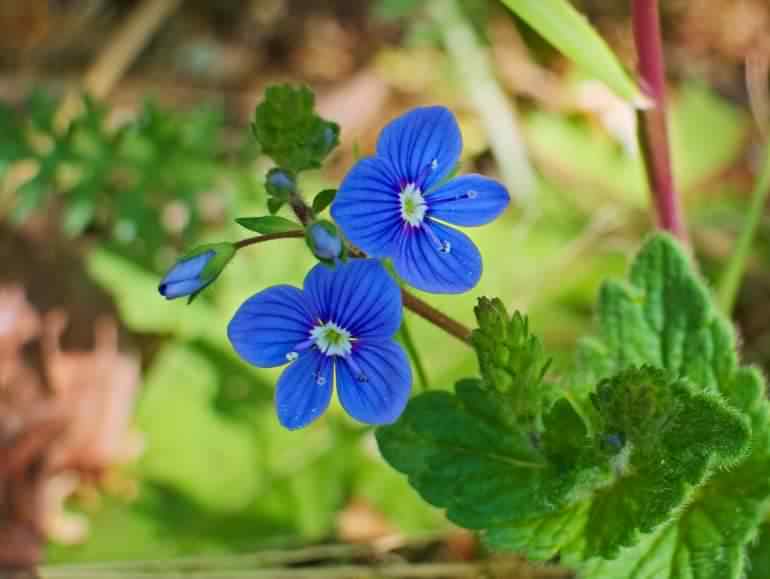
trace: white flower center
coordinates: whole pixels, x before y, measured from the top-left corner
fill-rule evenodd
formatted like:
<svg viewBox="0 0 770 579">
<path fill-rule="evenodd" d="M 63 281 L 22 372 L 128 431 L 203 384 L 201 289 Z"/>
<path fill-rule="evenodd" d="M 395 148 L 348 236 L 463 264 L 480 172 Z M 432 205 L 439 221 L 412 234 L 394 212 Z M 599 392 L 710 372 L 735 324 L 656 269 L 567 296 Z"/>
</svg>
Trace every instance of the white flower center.
<svg viewBox="0 0 770 579">
<path fill-rule="evenodd" d="M 332 322 L 327 323 L 317 326 L 310 332 L 310 337 L 321 352 L 329 356 L 347 356 L 352 351 L 352 340 L 350 332 L 343 328 Z"/>
<path fill-rule="evenodd" d="M 419 188 L 413 183 L 409 183 L 399 194 L 400 208 L 402 219 L 410 225 L 414 227 L 419 227 L 423 220 L 427 209 L 427 205 Z"/>
</svg>

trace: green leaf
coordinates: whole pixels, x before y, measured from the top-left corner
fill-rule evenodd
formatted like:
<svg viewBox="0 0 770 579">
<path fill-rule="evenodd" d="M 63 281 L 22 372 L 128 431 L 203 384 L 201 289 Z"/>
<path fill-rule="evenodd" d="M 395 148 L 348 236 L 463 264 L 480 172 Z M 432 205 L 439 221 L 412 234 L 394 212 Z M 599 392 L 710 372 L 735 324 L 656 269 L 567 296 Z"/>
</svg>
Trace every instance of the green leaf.
<svg viewBox="0 0 770 579">
<path fill-rule="evenodd" d="M 291 231 L 300 231 L 303 229 L 302 225 L 288 219 L 278 216 L 271 215 L 271 216 L 240 218 L 235 219 L 237 223 L 247 229 L 262 234 L 279 233 Z"/>
<path fill-rule="evenodd" d="M 637 106 L 644 104 L 647 100 L 629 76 L 611 50 L 586 19 L 566 0 L 501 0 L 504 4 L 565 56 L 573 61 L 586 72 L 602 81 L 621 97 Z"/>
<path fill-rule="evenodd" d="M 530 419 L 540 402 L 535 396 L 517 396 L 542 378 L 542 350 L 532 345 L 523 317 L 508 318 L 501 303 L 485 300 L 477 310 L 480 328 L 473 335 L 485 381 L 458 382 L 455 393 L 431 391 L 413 398 L 398 423 L 379 429 L 377 437 L 382 454 L 430 504 L 447 509 L 447 518 L 467 528 L 481 530 L 484 541 L 492 548 L 525 552 L 529 557 L 547 559 L 557 555 L 589 579 L 631 578 L 734 579 L 745 571 L 746 547 L 770 508 L 770 424 L 763 380 L 756 370 L 738 365 L 734 336 L 677 242 L 664 234 L 650 239 L 634 262 L 628 283 L 609 282 L 602 290 L 599 307 L 600 336 L 584 341 L 578 351 L 578 366 L 560 400 L 542 406 L 542 423 Z M 529 400 L 534 409 L 529 415 L 510 400 Z"/>
<path fill-rule="evenodd" d="M 333 201 L 336 195 L 337 191 L 336 189 L 325 189 L 318 193 L 314 198 L 312 204 L 312 209 L 315 214 L 318 214 L 324 211 Z"/>
<path fill-rule="evenodd" d="M 608 562 L 597 558 L 582 566 L 583 576 L 594 579 L 631 577 L 635 579 L 659 577 L 704 579 L 735 578 L 745 572 L 745 549 L 770 507 L 770 426 L 764 380 L 756 370 L 738 366 L 735 337 L 730 327 L 717 311 L 707 290 L 676 241 L 665 235 L 657 235 L 646 244 L 631 269 L 629 284 L 607 283 L 601 292 L 599 312 L 601 337 L 591 345 L 594 355 L 582 356 L 583 363 L 593 364 L 600 358 L 594 354 L 603 353 L 602 363 L 580 370 L 583 376 L 595 375 L 601 378 L 639 364 L 654 364 L 708 396 L 720 396 L 733 408 L 748 418 L 751 424 L 751 452 L 729 468 L 715 471 L 668 523 L 641 537 L 636 545 L 621 550 L 617 559 Z"/>
<path fill-rule="evenodd" d="M 306 86 L 296 88 L 289 85 L 274 85 L 266 90 L 264 101 L 257 106 L 252 126 L 252 130 L 264 153 L 273 159 L 278 166 L 296 173 L 304 170 L 320 168 L 323 160 L 339 144 L 339 126 L 316 115 L 314 111 L 314 93 Z"/>
<path fill-rule="evenodd" d="M 566 402 L 555 405 L 552 419 L 546 416 L 545 423 L 560 430 L 562 437 L 544 437 L 542 442 L 535 432 L 522 428 L 515 416 L 508 412 L 504 399 L 506 394 L 490 389 L 478 381 L 468 380 L 457 383 L 454 394 L 441 391 L 423 393 L 411 400 L 405 412 L 396 424 L 380 428 L 377 432 L 379 447 L 386 460 L 399 471 L 408 475 L 410 484 L 431 504 L 447 509 L 448 519 L 470 529 L 488 529 L 491 533 L 515 520 L 525 521 L 554 514 L 577 497 L 586 485 L 607 480 L 609 469 L 597 464 L 596 453 L 587 435 L 585 425 Z"/>
<path fill-rule="evenodd" d="M 700 393 L 686 382 L 673 381 L 662 371 L 646 367 L 629 370 L 599 385 L 593 401 L 601 417 L 604 434 L 617 445 L 626 447 L 619 454 L 615 467 L 623 473 L 613 484 L 598 491 L 592 500 L 585 532 L 584 556 L 596 555 L 609 559 L 615 557 L 622 547 L 636 544 L 639 532 L 650 532 L 667 521 L 674 511 L 685 503 L 710 470 L 731 466 L 748 450 L 751 429 L 743 416 L 726 405 L 719 395 Z"/>
</svg>

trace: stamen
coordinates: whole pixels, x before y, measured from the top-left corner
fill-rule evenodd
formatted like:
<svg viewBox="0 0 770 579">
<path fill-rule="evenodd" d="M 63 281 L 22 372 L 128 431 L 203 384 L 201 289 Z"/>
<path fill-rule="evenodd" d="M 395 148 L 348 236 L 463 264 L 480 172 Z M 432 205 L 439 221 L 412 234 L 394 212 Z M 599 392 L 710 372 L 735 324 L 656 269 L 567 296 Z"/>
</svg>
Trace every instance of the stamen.
<svg viewBox="0 0 770 579">
<path fill-rule="evenodd" d="M 354 376 L 356 381 L 361 382 L 368 382 L 368 378 L 357 363 L 355 361 L 351 355 L 345 356 L 345 360 L 353 371 Z"/>
<path fill-rule="evenodd" d="M 464 199 L 472 200 L 477 199 L 479 195 L 478 191 L 472 190 L 468 190 L 467 192 L 449 197 L 445 197 L 440 199 L 434 199 L 433 197 L 429 197 L 429 199 L 431 206 L 436 206 L 445 203 L 463 200 Z"/>
<path fill-rule="evenodd" d="M 293 350 L 287 353 L 286 356 L 287 361 L 292 362 L 298 358 L 300 353 L 305 351 L 311 348 L 315 344 L 314 340 L 311 338 L 301 342 L 295 346 Z"/>
<path fill-rule="evenodd" d="M 349 331 L 330 321 L 316 326 L 310 331 L 310 339 L 302 344 L 308 343 L 312 346 L 317 347 L 320 352 L 328 356 L 333 356 L 338 355 L 345 356 L 351 351 L 353 339 Z"/>
<path fill-rule="evenodd" d="M 423 221 L 427 209 L 427 205 L 418 186 L 414 183 L 410 183 L 399 193 L 400 209 L 401 216 L 405 223 L 413 227 L 419 227 Z"/>
<path fill-rule="evenodd" d="M 444 240 L 440 240 L 430 225 L 426 224 L 426 225 L 423 229 L 425 230 L 434 246 L 438 251 L 442 253 L 447 254 L 451 252 L 451 242 Z"/>
<path fill-rule="evenodd" d="M 415 180 L 415 184 L 421 189 L 424 182 L 431 173 L 437 169 L 439 165 L 438 160 L 434 158 L 431 162 L 423 167 Z"/>
</svg>

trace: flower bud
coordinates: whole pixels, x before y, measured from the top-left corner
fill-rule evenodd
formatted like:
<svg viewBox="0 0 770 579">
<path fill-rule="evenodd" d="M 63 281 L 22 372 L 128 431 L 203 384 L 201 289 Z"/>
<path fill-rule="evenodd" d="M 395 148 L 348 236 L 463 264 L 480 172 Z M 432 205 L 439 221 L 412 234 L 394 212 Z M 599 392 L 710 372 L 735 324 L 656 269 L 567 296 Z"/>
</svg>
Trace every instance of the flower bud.
<svg viewBox="0 0 770 579">
<path fill-rule="evenodd" d="M 159 283 L 159 292 L 168 300 L 184 296 L 190 296 L 190 301 L 203 289 L 215 280 L 236 252 L 235 246 L 231 243 L 224 242 L 204 245 L 195 248 L 180 258 Z"/>
<path fill-rule="evenodd" d="M 306 230 L 306 237 L 307 243 L 314 255 L 322 261 L 333 262 L 338 258 L 342 257 L 344 250 L 344 245 L 338 231 L 336 226 L 328 221 L 323 220 L 312 223 Z"/>
<path fill-rule="evenodd" d="M 289 172 L 279 168 L 273 168 L 267 174 L 265 182 L 265 186 L 267 191 L 270 196 L 283 201 L 288 200 L 289 195 L 296 190 L 297 186 L 294 176 Z"/>
</svg>

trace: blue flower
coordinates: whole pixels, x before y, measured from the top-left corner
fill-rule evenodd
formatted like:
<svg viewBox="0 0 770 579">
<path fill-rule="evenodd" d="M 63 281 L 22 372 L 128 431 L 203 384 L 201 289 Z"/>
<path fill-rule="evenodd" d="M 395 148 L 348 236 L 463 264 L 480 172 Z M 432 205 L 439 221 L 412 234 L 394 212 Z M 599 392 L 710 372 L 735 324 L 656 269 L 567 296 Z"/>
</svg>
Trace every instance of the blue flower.
<svg viewBox="0 0 770 579">
<path fill-rule="evenodd" d="M 331 210 L 332 215 L 350 241 L 373 257 L 391 258 L 397 273 L 411 285 L 419 289 L 436 293 L 461 293 L 477 285 L 482 269 L 481 257 L 473 242 L 463 233 L 445 224 L 449 223 L 462 226 L 478 226 L 492 221 L 506 208 L 510 199 L 506 189 L 494 180 L 473 174 L 445 180 L 457 164 L 462 147 L 460 130 L 452 113 L 444 107 L 425 107 L 415 109 L 389 123 L 381 132 L 374 157 L 365 158 L 356 163 L 341 184 Z"/>
<path fill-rule="evenodd" d="M 192 294 L 201 290 L 206 285 L 202 279 L 201 274 L 210 260 L 214 258 L 215 253 L 212 249 L 194 257 L 178 261 L 168 272 L 161 281 L 158 288 L 160 293 L 168 299 L 172 299 Z"/>
<path fill-rule="evenodd" d="M 329 404 L 335 379 L 341 404 L 350 415 L 361 422 L 372 424 L 392 423 L 400 416 L 408 399 L 412 381 L 410 367 L 404 351 L 392 338 L 401 324 L 402 306 L 399 288 L 380 263 L 371 259 L 358 260 L 339 265 L 334 269 L 318 264 L 307 275 L 302 289 L 287 285 L 278 285 L 259 292 L 242 304 L 228 326 L 228 337 L 241 358 L 259 367 L 274 367 L 290 363 L 278 380 L 275 398 L 279 420 L 288 429 L 304 427 L 322 414 Z"/>
<path fill-rule="evenodd" d="M 224 242 L 208 244 L 195 248 L 183 257 L 168 271 L 159 284 L 159 293 L 169 300 L 184 296 L 191 296 L 191 298 L 215 280 L 234 255 L 236 251 L 235 245 Z"/>
</svg>

